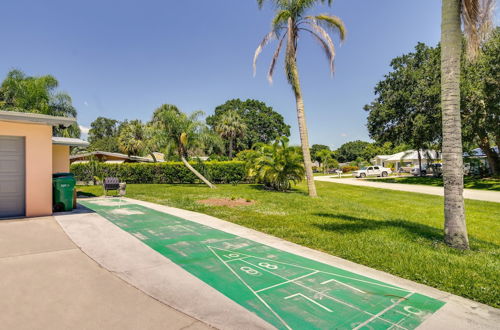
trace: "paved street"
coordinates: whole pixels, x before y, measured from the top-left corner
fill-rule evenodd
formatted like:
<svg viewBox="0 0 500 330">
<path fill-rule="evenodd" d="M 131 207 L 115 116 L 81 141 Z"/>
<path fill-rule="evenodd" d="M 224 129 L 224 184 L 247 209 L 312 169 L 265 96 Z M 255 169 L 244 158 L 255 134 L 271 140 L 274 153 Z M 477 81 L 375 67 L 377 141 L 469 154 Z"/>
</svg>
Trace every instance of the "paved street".
<svg viewBox="0 0 500 330">
<path fill-rule="evenodd" d="M 438 187 L 423 185 L 402 184 L 396 183 L 390 183 L 369 181 L 364 179 L 346 178 L 341 178 L 343 179 L 327 176 L 319 176 L 314 178 L 317 181 L 328 182 L 360 186 L 377 188 L 411 192 L 442 196 L 443 196 L 443 187 Z M 475 189 L 464 189 L 464 198 L 469 199 L 500 203 L 500 191 L 491 191 Z"/>
</svg>

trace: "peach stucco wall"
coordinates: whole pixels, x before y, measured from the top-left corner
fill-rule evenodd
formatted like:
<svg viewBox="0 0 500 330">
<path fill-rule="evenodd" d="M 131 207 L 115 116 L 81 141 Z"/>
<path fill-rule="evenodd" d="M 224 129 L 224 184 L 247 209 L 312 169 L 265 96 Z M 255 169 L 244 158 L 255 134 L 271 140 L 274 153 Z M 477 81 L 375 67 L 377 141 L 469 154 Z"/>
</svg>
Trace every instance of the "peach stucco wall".
<svg viewBox="0 0 500 330">
<path fill-rule="evenodd" d="M 55 145 L 53 145 L 52 150 L 52 173 L 65 173 L 69 172 L 70 167 L 69 152 L 69 146 Z"/>
<path fill-rule="evenodd" d="M 0 121 L 0 135 L 13 136 L 21 136 L 25 137 L 25 143 L 26 157 L 25 161 L 26 167 L 26 216 L 42 216 L 52 214 L 52 127 L 48 125 L 29 124 L 21 123 Z"/>
</svg>

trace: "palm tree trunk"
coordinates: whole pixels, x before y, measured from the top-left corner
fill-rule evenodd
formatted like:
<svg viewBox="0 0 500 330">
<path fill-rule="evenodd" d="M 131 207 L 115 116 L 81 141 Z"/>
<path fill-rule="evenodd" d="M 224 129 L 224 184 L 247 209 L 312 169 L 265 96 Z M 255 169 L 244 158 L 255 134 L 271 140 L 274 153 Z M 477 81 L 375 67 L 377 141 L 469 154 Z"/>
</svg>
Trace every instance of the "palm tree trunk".
<svg viewBox="0 0 500 330">
<path fill-rule="evenodd" d="M 418 154 L 419 170 L 419 176 L 423 176 L 422 173 L 422 161 L 420 149 L 419 148 L 417 152 Z"/>
<path fill-rule="evenodd" d="M 211 183 L 201 174 L 193 167 L 190 165 L 184 156 L 181 156 L 181 159 L 185 166 L 201 180 L 207 185 L 211 188 L 217 188 Z"/>
<path fill-rule="evenodd" d="M 233 140 L 231 137 L 229 140 L 229 159 L 230 159 L 234 158 L 232 157 L 233 151 Z"/>
<path fill-rule="evenodd" d="M 301 90 L 299 84 L 298 71 L 296 67 L 295 69 L 297 84 L 295 90 L 297 114 L 299 126 L 299 130 L 302 150 L 306 175 L 309 196 L 313 197 L 317 197 L 317 194 L 314 179 L 312 168 L 312 164 L 309 145 L 308 136 L 308 132 L 305 115 L 303 100 Z"/>
<path fill-rule="evenodd" d="M 296 59 L 297 38 L 295 22 L 292 18 L 288 18 L 287 53 L 285 61 L 286 63 L 286 71 L 288 76 L 288 80 L 291 85 L 295 95 L 300 138 L 304 164 L 306 175 L 309 197 L 317 197 L 317 195 L 312 168 L 312 164 L 309 145 L 307 128 L 303 101 L 298 69 Z"/>
<path fill-rule="evenodd" d="M 442 150 L 443 162 L 444 204 L 445 222 L 444 226 L 445 242 L 452 247 L 460 249 L 468 249 L 469 245 L 466 226 L 463 193 L 463 160 L 460 105 L 460 66 L 462 46 L 461 19 L 461 0 L 442 0 L 441 52 L 441 73 L 442 77 L 441 88 L 443 143 Z"/>
</svg>

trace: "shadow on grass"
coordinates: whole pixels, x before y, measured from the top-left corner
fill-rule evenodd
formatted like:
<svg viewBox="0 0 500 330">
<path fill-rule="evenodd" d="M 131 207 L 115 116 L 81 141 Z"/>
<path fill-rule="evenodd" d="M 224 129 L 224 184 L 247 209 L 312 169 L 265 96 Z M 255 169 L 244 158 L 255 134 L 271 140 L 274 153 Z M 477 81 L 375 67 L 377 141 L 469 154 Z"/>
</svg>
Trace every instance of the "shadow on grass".
<svg viewBox="0 0 500 330">
<path fill-rule="evenodd" d="M 401 230 L 413 238 L 423 238 L 433 242 L 437 241 L 442 242 L 444 239 L 443 230 L 434 227 L 405 220 L 399 219 L 380 220 L 357 217 L 344 214 L 317 213 L 314 215 L 321 217 L 342 220 L 346 223 L 315 223 L 314 226 L 322 230 L 331 231 L 342 233 L 357 233 L 372 230 L 378 230 L 386 228 L 393 228 Z M 498 249 L 500 246 L 491 242 L 476 239 L 470 236 L 471 245 L 478 245 L 472 247 L 473 250 L 482 249 Z"/>
<path fill-rule="evenodd" d="M 326 218 L 338 219 L 349 222 L 347 223 L 337 223 L 313 224 L 317 227 L 323 230 L 342 232 L 360 232 L 370 230 L 377 230 L 385 228 L 395 228 L 404 230 L 413 236 L 423 237 L 433 241 L 443 239 L 442 231 L 436 228 L 421 224 L 399 219 L 395 220 L 378 220 L 363 218 L 342 214 L 317 213 L 315 215 Z"/>
<path fill-rule="evenodd" d="M 262 191 L 279 193 L 288 194 L 293 193 L 305 195 L 307 196 L 307 192 L 305 192 L 302 190 L 296 188 L 292 188 L 285 192 L 281 191 L 277 191 L 271 188 L 261 184 L 248 184 L 248 186 L 252 189 Z"/>
</svg>

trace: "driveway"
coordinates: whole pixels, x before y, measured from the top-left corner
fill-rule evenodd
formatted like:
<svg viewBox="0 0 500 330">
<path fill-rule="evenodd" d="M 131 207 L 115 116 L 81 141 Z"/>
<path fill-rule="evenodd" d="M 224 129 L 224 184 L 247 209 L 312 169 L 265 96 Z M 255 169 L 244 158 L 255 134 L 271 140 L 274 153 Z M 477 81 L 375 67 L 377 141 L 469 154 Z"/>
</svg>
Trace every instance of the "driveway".
<svg viewBox="0 0 500 330">
<path fill-rule="evenodd" d="M 442 187 L 438 187 L 423 185 L 404 184 L 396 183 L 390 183 L 370 181 L 364 179 L 346 178 L 338 178 L 326 176 L 319 176 L 314 178 L 317 181 L 328 182 L 360 186 L 377 188 L 401 191 L 419 193 L 442 196 L 444 195 L 444 190 Z M 500 203 L 500 191 L 492 191 L 473 189 L 464 189 L 464 198 L 468 199 L 477 200 Z"/>
<path fill-rule="evenodd" d="M 203 214 L 130 199 L 89 199 L 80 202 L 96 212 L 57 216 L 57 220 L 78 246 L 101 265 L 117 276 L 162 302 L 217 328 L 226 329 L 269 329 L 274 327 L 287 329 L 335 326 L 358 329 L 367 327 L 409 329 L 483 329 L 494 328 L 500 321 L 500 311 L 469 300 L 313 250 Z"/>
<path fill-rule="evenodd" d="M 52 216 L 21 220 L 0 220 L 0 328 L 5 329 L 209 329 L 206 325 L 154 299 L 120 279 L 100 266 L 81 251 L 67 236 Z"/>
</svg>

